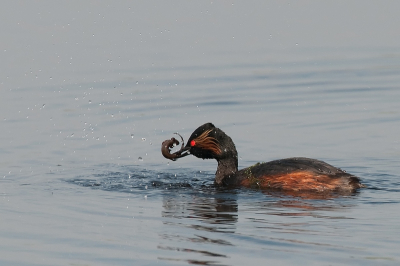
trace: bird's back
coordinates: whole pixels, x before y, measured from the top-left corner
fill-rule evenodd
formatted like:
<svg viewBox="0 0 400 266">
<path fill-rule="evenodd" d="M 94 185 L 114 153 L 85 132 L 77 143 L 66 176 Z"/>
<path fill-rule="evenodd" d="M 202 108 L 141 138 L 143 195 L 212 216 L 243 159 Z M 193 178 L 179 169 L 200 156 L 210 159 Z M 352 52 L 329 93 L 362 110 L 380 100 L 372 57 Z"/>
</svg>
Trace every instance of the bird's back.
<svg viewBox="0 0 400 266">
<path fill-rule="evenodd" d="M 304 190 L 322 191 L 329 190 L 354 190 L 362 186 L 358 177 L 349 174 L 342 170 L 322 161 L 303 157 L 290 158 L 277 160 L 264 163 L 260 163 L 238 171 L 235 178 L 239 184 L 246 186 L 256 186 L 264 188 L 291 190 L 299 191 Z"/>
</svg>

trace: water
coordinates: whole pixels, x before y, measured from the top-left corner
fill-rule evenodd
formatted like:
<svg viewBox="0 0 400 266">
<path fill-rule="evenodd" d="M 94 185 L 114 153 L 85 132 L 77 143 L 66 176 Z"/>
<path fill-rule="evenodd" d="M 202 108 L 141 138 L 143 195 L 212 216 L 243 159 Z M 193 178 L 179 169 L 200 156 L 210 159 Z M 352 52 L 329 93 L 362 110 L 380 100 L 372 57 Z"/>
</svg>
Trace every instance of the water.
<svg viewBox="0 0 400 266">
<path fill-rule="evenodd" d="M 250 34 L 247 27 L 240 28 L 233 34 L 237 44 L 219 35 L 220 43 L 212 39 L 214 27 L 206 22 L 211 32 L 197 31 L 197 36 L 175 21 L 194 26 L 209 15 L 228 29 L 230 23 L 243 21 L 229 16 L 226 21 L 218 16 L 226 6 L 215 3 L 217 9 L 207 6 L 184 14 L 161 12 L 164 7 L 146 7 L 161 16 L 158 21 L 152 21 L 148 14 L 122 4 L 113 8 L 105 5 L 74 7 L 64 7 L 62 13 L 55 7 L 40 7 L 30 4 L 26 16 L 4 14 L 13 35 L 3 45 L 1 89 L 0 188 L 0 265 L 242 265 L 268 263 L 314 265 L 397 265 L 400 260 L 399 221 L 400 193 L 399 171 L 400 151 L 400 89 L 400 52 L 398 48 L 367 43 L 363 46 L 354 46 L 351 40 L 339 39 L 336 46 L 312 47 L 304 43 L 306 39 L 288 40 L 274 32 L 258 39 L 266 43 L 272 38 L 276 43 L 261 49 L 255 42 L 250 44 L 241 38 Z M 161 156 L 160 143 L 178 131 L 187 140 L 193 130 L 205 122 L 212 122 L 233 138 L 239 153 L 239 169 L 257 162 L 296 156 L 304 156 L 323 160 L 360 177 L 367 188 L 350 195 L 337 197 L 306 193 L 296 194 L 243 188 L 225 189 L 212 185 L 217 162 L 188 156 L 172 163 Z M 132 22 L 132 13 L 143 20 L 139 26 Z M 242 6 L 243 15 L 252 9 Z M 249 25 L 256 26 L 261 22 L 251 20 Z M 29 35 L 30 43 L 19 41 Z M 208 37 L 209 44 L 198 36 Z M 165 21 L 165 28 L 156 28 Z M 191 33 L 184 38 L 178 34 Z M 285 23 L 277 28 L 286 29 Z"/>
</svg>

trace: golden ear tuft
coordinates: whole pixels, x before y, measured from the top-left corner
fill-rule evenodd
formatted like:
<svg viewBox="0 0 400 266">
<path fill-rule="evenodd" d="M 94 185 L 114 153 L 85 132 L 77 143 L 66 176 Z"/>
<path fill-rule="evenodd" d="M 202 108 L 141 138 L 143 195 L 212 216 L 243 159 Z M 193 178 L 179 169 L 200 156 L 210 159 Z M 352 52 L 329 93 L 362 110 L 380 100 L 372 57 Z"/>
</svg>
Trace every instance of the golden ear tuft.
<svg viewBox="0 0 400 266">
<path fill-rule="evenodd" d="M 213 130 L 211 129 L 206 131 L 205 131 L 199 136 L 195 139 L 194 140 L 196 144 L 197 147 L 208 150 L 212 151 L 213 153 L 217 155 L 221 154 L 221 150 L 217 140 L 213 137 L 209 136 L 209 133 Z"/>
</svg>

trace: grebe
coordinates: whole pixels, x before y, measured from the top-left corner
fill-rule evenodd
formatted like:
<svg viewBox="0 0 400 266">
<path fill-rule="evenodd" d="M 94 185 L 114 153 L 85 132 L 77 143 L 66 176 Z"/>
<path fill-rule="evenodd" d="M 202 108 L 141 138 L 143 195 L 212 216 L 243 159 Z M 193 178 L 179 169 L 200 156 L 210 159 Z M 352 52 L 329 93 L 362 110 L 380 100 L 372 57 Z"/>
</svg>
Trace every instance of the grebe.
<svg viewBox="0 0 400 266">
<path fill-rule="evenodd" d="M 161 150 L 164 157 L 171 160 L 175 160 L 191 154 L 199 158 L 206 159 L 216 159 L 218 163 L 218 167 L 215 176 L 215 184 L 229 186 L 240 186 L 265 188 L 281 190 L 302 191 L 314 191 L 318 192 L 329 191 L 354 191 L 365 186 L 360 183 L 359 178 L 331 165 L 319 160 L 301 157 L 282 159 L 263 163 L 259 163 L 244 169 L 238 171 L 238 154 L 232 139 L 220 129 L 216 127 L 211 123 L 206 123 L 198 128 L 192 133 L 185 147 L 182 137 L 182 146 L 180 150 L 171 154 L 171 149 L 174 145 L 178 145 L 179 141 L 174 138 L 164 141 L 162 144 Z"/>
</svg>

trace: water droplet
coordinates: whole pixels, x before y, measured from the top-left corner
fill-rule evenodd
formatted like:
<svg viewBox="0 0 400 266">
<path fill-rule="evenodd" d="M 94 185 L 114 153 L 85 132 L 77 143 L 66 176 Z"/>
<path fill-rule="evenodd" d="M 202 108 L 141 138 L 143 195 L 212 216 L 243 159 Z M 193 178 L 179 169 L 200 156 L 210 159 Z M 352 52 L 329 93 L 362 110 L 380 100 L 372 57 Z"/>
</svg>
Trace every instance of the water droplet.
<svg viewBox="0 0 400 266">
<path fill-rule="evenodd" d="M 143 158 L 142 157 L 138 157 L 139 162 L 140 161 L 143 161 Z"/>
<path fill-rule="evenodd" d="M 87 102 L 90 104 L 93 102 L 90 100 Z"/>
<path fill-rule="evenodd" d="M 134 138 L 134 134 L 132 132 L 131 137 L 132 138 Z"/>
<path fill-rule="evenodd" d="M 298 43 L 294 44 L 297 46 L 298 46 Z"/>
<path fill-rule="evenodd" d="M 142 138 L 143 143 L 145 140 L 146 142 L 146 138 Z"/>
<path fill-rule="evenodd" d="M 148 188 L 147 184 L 145 187 L 146 191 Z"/>
<path fill-rule="evenodd" d="M 140 84 L 138 83 L 140 82 L 136 81 L 136 85 Z"/>
</svg>

